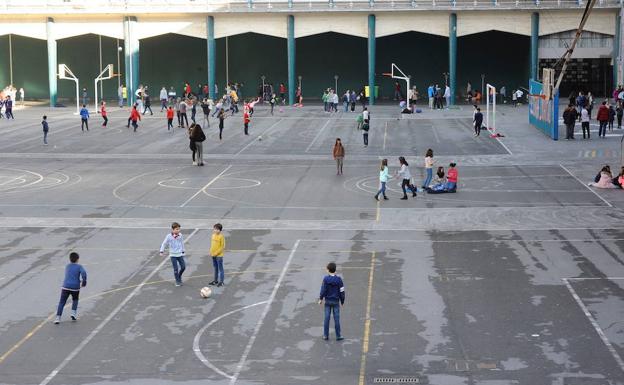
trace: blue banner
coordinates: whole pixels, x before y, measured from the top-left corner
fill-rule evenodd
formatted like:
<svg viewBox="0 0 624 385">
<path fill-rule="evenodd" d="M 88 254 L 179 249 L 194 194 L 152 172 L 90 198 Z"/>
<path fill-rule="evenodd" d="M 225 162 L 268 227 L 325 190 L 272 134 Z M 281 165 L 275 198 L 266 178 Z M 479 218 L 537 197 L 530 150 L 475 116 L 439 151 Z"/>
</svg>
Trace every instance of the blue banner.
<svg viewBox="0 0 624 385">
<path fill-rule="evenodd" d="M 529 82 L 529 93 L 528 97 L 529 105 L 529 123 L 550 137 L 554 140 L 558 140 L 558 119 L 559 95 L 555 94 L 552 99 L 546 99 L 543 95 L 543 84 L 531 79 Z"/>
</svg>

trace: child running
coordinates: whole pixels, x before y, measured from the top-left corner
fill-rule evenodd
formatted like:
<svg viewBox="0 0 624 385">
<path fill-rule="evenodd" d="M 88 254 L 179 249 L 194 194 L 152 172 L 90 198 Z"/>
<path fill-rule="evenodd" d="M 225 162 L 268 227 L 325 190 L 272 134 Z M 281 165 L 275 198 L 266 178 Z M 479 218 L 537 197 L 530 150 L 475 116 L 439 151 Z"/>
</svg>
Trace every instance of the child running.
<svg viewBox="0 0 624 385">
<path fill-rule="evenodd" d="M 211 285 L 215 285 L 218 287 L 222 287 L 224 283 L 223 255 L 225 247 L 225 239 L 222 233 L 222 224 L 218 223 L 213 226 L 213 233 L 211 238 L 210 255 L 212 258 L 214 270 L 214 280 L 208 284 Z"/>
<path fill-rule="evenodd" d="M 53 324 L 59 324 L 62 316 L 63 309 L 70 295 L 72 296 L 72 308 L 71 317 L 72 321 L 77 321 L 77 309 L 78 305 L 80 288 L 87 286 L 87 274 L 85 269 L 81 265 L 77 263 L 79 259 L 79 253 L 73 252 L 69 254 L 70 263 L 66 265 L 65 271 L 65 275 L 60 298 L 55 319 Z"/>
<path fill-rule="evenodd" d="M 185 261 L 184 259 L 185 253 L 183 236 L 180 232 L 181 225 L 174 221 L 171 226 L 171 233 L 167 234 L 160 248 L 160 256 L 164 255 L 165 248 L 168 248 L 169 254 L 173 268 L 175 280 L 175 286 L 177 287 L 182 286 L 182 275 L 185 270 Z"/>
</svg>

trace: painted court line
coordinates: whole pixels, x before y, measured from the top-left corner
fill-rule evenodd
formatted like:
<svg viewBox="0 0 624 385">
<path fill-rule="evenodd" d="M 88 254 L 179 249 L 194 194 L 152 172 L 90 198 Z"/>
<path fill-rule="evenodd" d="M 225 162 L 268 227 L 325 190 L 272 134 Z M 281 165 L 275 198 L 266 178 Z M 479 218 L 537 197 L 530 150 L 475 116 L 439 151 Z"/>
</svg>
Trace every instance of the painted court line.
<svg viewBox="0 0 624 385">
<path fill-rule="evenodd" d="M 56 377 L 59 372 L 65 368 L 82 350 L 123 308 L 142 288 L 170 259 L 166 256 L 156 268 L 152 270 L 130 294 L 98 325 L 74 350 L 39 384 L 42 385 L 47 385 Z M 186 239 L 187 242 L 200 230 L 196 228 Z"/>
<path fill-rule="evenodd" d="M 595 195 L 610 207 L 613 207 L 613 205 L 599 194 L 591 188 L 591 187 L 584 183 L 577 177 L 569 171 L 566 167 L 561 164 L 559 164 L 560 167 L 581 184 Z"/>
<path fill-rule="evenodd" d="M 233 156 L 235 157 L 239 155 L 250 146 L 258 140 L 255 138 L 254 138 L 246 145 Z M 282 119 L 281 119 L 276 122 L 263 131 L 259 136 L 265 135 L 268 132 L 282 121 Z"/>
<path fill-rule="evenodd" d="M 567 279 L 563 278 L 564 283 L 576 302 L 582 310 L 584 314 L 590 322 L 602 341 L 605 345 L 617 363 L 620 369 L 624 372 L 624 361 L 612 345 L 597 322 L 583 302 Z"/>
<path fill-rule="evenodd" d="M 307 154 L 312 147 L 321 135 L 324 130 L 331 121 L 332 120 L 328 120 L 321 128 L 312 141 L 308 146 L 305 151 Z"/>
<path fill-rule="evenodd" d="M 372 296 L 373 292 L 372 290 L 374 277 L 374 270 L 376 253 L 374 250 L 371 254 L 371 261 L 369 274 L 368 291 L 367 300 L 364 332 L 362 346 L 361 363 L 359 375 L 359 380 L 358 385 L 365 385 L 366 358 L 369 348 L 370 335 L 371 315 Z"/>
<path fill-rule="evenodd" d="M 198 195 L 215 182 L 226 172 L 233 166 L 231 165 L 227 166 L 222 172 L 215 177 L 199 190 L 192 196 L 188 199 L 181 205 L 178 207 L 184 207 L 192 200 Z"/>
<path fill-rule="evenodd" d="M 201 328 L 194 338 L 193 345 L 193 350 L 198 359 L 205 365 L 219 374 L 231 380 L 235 377 L 230 375 L 225 372 L 221 370 L 213 364 L 205 357 L 200 348 L 199 345 L 200 340 L 205 331 L 211 326 L 222 319 L 236 313 L 260 305 L 265 304 L 269 301 L 260 302 L 245 306 L 241 308 L 233 310 L 222 315 L 212 320 L 207 324 Z"/>
<path fill-rule="evenodd" d="M 289 266 L 301 241 L 297 240 L 294 245 L 277 281 L 262 313 L 259 319 L 240 360 L 233 375 L 230 380 L 229 384 L 234 385 L 236 382 L 240 374 L 259 332 L 274 300 L 278 290 L 285 276 Z"/>
</svg>

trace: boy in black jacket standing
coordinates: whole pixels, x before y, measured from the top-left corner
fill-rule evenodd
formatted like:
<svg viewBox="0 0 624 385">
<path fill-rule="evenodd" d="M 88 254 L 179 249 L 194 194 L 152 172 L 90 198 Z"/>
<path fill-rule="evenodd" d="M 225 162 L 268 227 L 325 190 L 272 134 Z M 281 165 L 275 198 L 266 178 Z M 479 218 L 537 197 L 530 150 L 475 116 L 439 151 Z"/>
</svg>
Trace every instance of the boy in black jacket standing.
<svg viewBox="0 0 624 385">
<path fill-rule="evenodd" d="M 327 265 L 328 275 L 324 277 L 322 284 L 318 303 L 322 304 L 324 299 L 325 301 L 324 329 L 323 338 L 324 340 L 328 340 L 329 334 L 329 325 L 331 315 L 333 312 L 336 336 L 336 340 L 340 341 L 344 339 L 341 334 L 340 321 L 340 307 L 344 305 L 345 297 L 345 290 L 342 278 L 336 275 L 336 264 L 332 262 Z"/>
</svg>

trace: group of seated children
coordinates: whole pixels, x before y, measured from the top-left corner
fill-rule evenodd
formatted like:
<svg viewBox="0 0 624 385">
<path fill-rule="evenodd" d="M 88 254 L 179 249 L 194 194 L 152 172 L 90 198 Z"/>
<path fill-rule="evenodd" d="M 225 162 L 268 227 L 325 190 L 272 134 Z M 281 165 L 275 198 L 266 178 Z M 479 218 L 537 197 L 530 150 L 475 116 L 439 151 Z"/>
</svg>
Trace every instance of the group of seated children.
<svg viewBox="0 0 624 385">
<path fill-rule="evenodd" d="M 438 167 L 436 174 L 436 178 L 433 184 L 425 188 L 427 192 L 435 194 L 440 193 L 455 193 L 457 189 L 458 173 L 456 167 L 456 163 L 451 162 L 448 169 L 446 174 L 443 166 Z"/>
<path fill-rule="evenodd" d="M 624 180 L 624 167 L 622 167 L 620 173 L 614 177 L 612 173 L 609 165 L 605 165 L 601 170 L 595 177 L 593 182 L 592 182 L 587 185 L 599 188 L 623 188 Z"/>
</svg>

